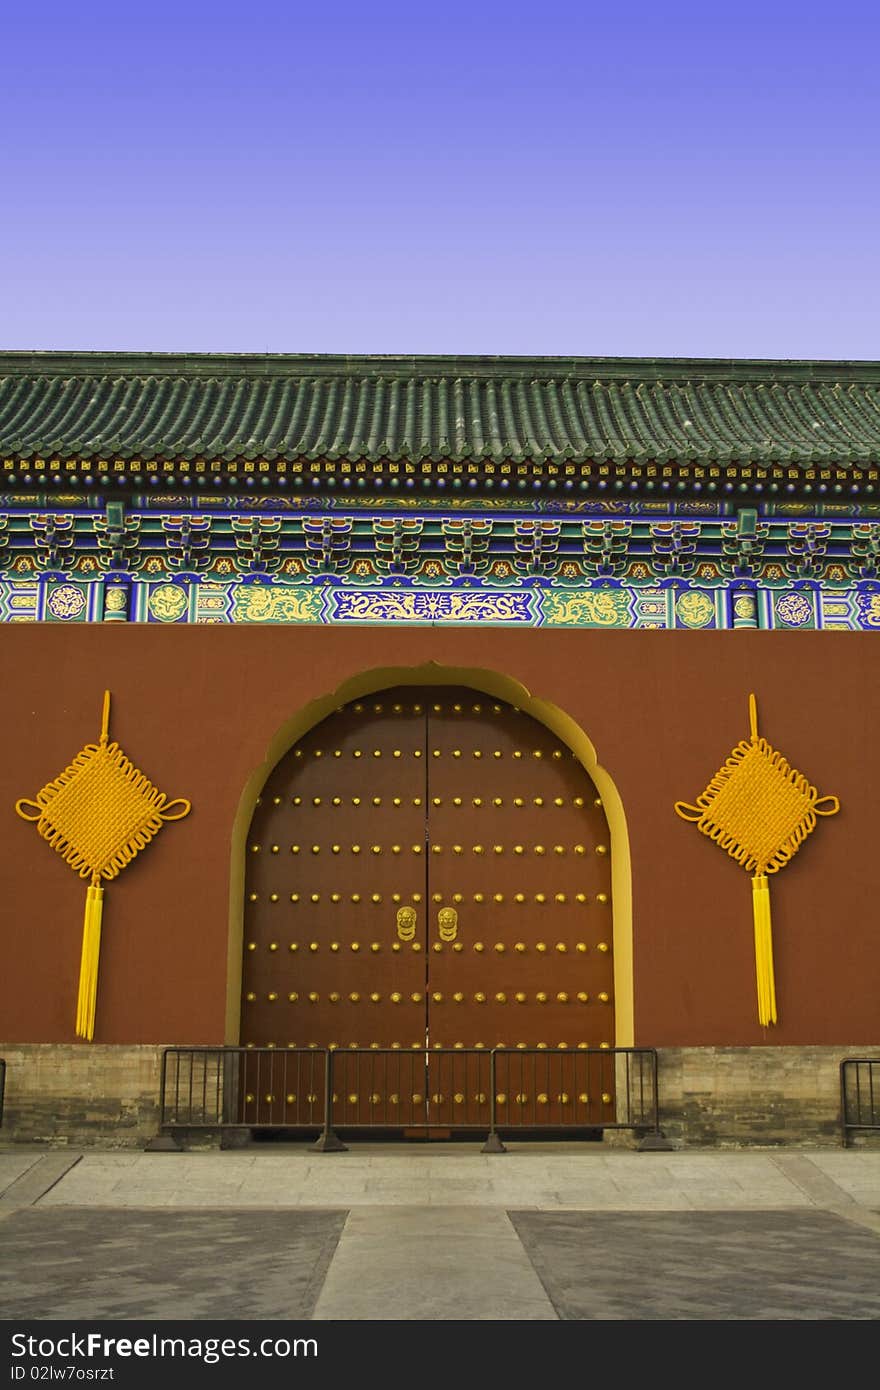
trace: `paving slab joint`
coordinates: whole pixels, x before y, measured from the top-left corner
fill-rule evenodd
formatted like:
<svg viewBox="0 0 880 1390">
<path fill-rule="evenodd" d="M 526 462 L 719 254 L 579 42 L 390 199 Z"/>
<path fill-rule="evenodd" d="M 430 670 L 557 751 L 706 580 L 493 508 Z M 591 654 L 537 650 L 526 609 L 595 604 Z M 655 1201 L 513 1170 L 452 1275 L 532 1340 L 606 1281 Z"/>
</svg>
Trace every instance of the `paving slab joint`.
<svg viewBox="0 0 880 1390">
<path fill-rule="evenodd" d="M 811 1203 L 818 1207 L 829 1209 L 854 1205 L 854 1199 L 830 1177 L 819 1168 L 807 1154 L 774 1154 L 770 1155 L 771 1161 L 788 1180 L 801 1190 Z"/>
<path fill-rule="evenodd" d="M 0 1203 L 8 1207 L 23 1207 L 35 1205 L 49 1192 L 82 1160 L 82 1152 L 60 1154 L 50 1153 L 43 1156 L 5 1190 L 0 1199 Z"/>
</svg>

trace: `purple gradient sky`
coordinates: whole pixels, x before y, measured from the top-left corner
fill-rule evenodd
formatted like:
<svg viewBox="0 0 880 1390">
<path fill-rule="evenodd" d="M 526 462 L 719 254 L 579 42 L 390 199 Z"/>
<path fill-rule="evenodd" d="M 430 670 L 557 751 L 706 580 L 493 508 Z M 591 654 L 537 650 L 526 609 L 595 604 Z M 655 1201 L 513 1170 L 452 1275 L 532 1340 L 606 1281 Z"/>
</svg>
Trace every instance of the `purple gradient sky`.
<svg viewBox="0 0 880 1390">
<path fill-rule="evenodd" d="M 880 359 L 880 5 L 873 3 L 685 3 L 460 3 L 272 3 L 47 3 L 6 7 L 0 32 L 3 79 L 0 349 L 167 351 L 547 354 Z"/>
</svg>

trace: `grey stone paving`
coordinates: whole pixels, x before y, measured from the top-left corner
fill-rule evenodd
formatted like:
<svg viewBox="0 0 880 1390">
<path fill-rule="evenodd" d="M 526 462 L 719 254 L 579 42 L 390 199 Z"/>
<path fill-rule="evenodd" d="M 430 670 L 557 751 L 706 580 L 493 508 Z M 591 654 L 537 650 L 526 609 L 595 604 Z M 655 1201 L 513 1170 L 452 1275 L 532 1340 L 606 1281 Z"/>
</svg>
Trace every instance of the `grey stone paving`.
<svg viewBox="0 0 880 1390">
<path fill-rule="evenodd" d="M 783 1161 L 766 1152 L 640 1154 L 629 1152 L 603 1152 L 599 1145 L 521 1145 L 502 1155 L 487 1155 L 455 1145 L 407 1146 L 376 1144 L 337 1154 L 313 1154 L 306 1145 L 208 1153 L 86 1153 L 46 1189 L 40 1200 L 43 1206 L 227 1207 L 288 1209 L 303 1206 L 349 1209 L 365 1205 L 438 1206 L 619 1210 L 778 1208 L 820 1205 L 808 1189 L 805 1170 L 827 1181 L 841 1203 L 852 1197 L 866 1204 L 871 1190 L 880 1207 L 880 1155 L 846 1154 L 850 1162 L 835 1172 L 815 1167 L 813 1158 L 804 1156 L 794 1178 Z M 39 1181 L 40 1169 L 30 1169 L 25 1179 L 30 1192 Z M 3 1200 L 14 1200 L 19 1183 L 11 1184 Z"/>
<path fill-rule="evenodd" d="M 46 1320 L 119 1319 L 221 1320 L 310 1318 L 344 1224 L 345 1212 L 314 1210 L 286 1213 L 215 1211 L 206 1213 L 26 1208 L 12 1213 L 0 1228 L 0 1317 Z"/>
<path fill-rule="evenodd" d="M 31 1168 L 40 1163 L 42 1156 L 41 1152 L 29 1150 L 20 1151 L 9 1150 L 0 1152 L 0 1198 L 15 1183 L 21 1179 Z"/>
<path fill-rule="evenodd" d="M 344 1257 L 332 1263 L 316 1307 L 316 1320 L 414 1321 L 419 1320 L 482 1320 L 515 1321 L 557 1320 L 557 1314 L 505 1212 L 499 1209 L 364 1207 L 351 1211 L 344 1231 Z"/>
<path fill-rule="evenodd" d="M 876 1320 L 880 1315 L 880 1149 L 639 1153 L 571 1143 L 512 1146 L 507 1154 L 485 1156 L 477 1147 L 365 1144 L 336 1155 L 314 1154 L 306 1144 L 188 1153 L 76 1152 L 47 1148 L 0 1151 L 0 1318 L 234 1321 L 489 1321 Z"/>
<path fill-rule="evenodd" d="M 511 1213 L 511 1219 L 559 1317 L 568 1320 L 876 1320 L 880 1314 L 880 1238 L 829 1212 L 798 1212 L 580 1213 Z"/>
</svg>

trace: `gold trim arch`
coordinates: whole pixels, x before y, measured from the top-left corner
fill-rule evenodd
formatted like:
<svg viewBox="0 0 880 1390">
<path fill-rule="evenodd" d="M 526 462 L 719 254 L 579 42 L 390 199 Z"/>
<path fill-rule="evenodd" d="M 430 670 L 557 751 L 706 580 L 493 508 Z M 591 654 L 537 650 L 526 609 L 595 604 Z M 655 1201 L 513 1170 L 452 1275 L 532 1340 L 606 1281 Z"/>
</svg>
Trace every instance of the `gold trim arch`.
<svg viewBox="0 0 880 1390">
<path fill-rule="evenodd" d="M 246 840 L 256 802 L 271 770 L 295 743 L 316 725 L 346 703 L 397 686 L 418 687 L 444 685 L 464 686 L 511 704 L 545 725 L 572 751 L 594 783 L 602 799 L 610 831 L 612 886 L 612 929 L 615 1005 L 615 1046 L 634 1046 L 633 958 L 631 865 L 628 832 L 622 801 L 612 777 L 599 762 L 595 748 L 583 729 L 557 706 L 530 693 L 518 680 L 502 673 L 480 668 L 443 666 L 430 662 L 418 666 L 374 668 L 347 679 L 334 691 L 309 702 L 281 726 L 271 740 L 264 760 L 252 773 L 243 789 L 233 827 L 230 881 L 226 1015 L 226 1043 L 235 1044 L 239 1042 Z"/>
</svg>

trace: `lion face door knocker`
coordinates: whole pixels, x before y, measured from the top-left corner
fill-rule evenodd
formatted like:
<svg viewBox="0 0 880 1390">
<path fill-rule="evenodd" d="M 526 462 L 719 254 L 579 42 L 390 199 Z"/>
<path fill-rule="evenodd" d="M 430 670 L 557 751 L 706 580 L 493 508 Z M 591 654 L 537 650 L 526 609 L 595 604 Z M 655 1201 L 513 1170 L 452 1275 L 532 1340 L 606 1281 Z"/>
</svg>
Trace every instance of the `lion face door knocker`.
<svg viewBox="0 0 880 1390">
<path fill-rule="evenodd" d="M 398 939 L 403 942 L 412 942 L 415 936 L 417 921 L 417 915 L 415 909 L 409 906 L 398 908 L 396 918 Z"/>
<path fill-rule="evenodd" d="M 448 943 L 457 940 L 458 916 L 456 909 L 449 907 L 442 907 L 438 913 L 438 927 L 440 940 Z"/>
</svg>

